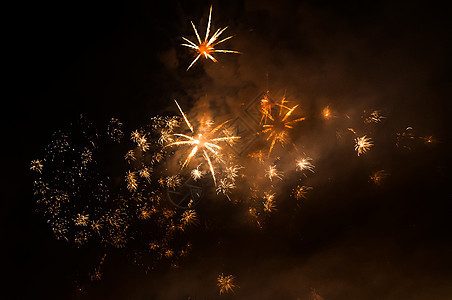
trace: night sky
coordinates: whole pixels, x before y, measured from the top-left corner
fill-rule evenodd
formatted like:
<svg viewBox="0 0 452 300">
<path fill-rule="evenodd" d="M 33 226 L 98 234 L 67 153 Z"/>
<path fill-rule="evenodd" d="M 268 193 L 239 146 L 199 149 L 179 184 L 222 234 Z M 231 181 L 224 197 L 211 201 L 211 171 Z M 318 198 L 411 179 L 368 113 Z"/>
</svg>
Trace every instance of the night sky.
<svg viewBox="0 0 452 300">
<path fill-rule="evenodd" d="M 9 6 L 4 12 L 7 16 L 6 36 L 7 92 L 3 99 L 3 149 L 1 227 L 5 299 L 374 299 L 452 299 L 452 242 L 451 193 L 449 189 L 450 139 L 451 24 L 445 6 L 419 1 L 396 3 L 389 1 L 282 1 L 163 1 L 157 5 L 152 1 L 100 2 L 84 1 L 21 2 Z M 147 274 L 133 263 L 128 248 L 107 250 L 102 280 L 88 284 L 87 274 L 106 250 L 99 245 L 77 246 L 55 238 L 44 217 L 37 212 L 29 163 L 40 156 L 56 131 L 67 126 L 82 114 L 99 127 L 105 126 L 113 116 L 123 122 L 126 135 L 149 122 L 151 116 L 179 114 L 172 100 L 176 98 L 194 120 L 204 114 L 217 119 L 236 115 L 241 108 L 267 90 L 276 101 L 286 94 L 288 100 L 300 105 L 305 120 L 294 131 L 292 138 L 313 160 L 316 171 L 305 180 L 314 189 L 298 203 L 290 198 L 290 177 L 280 192 L 280 207 L 261 229 L 244 222 L 238 207 L 221 197 L 204 197 L 199 205 L 201 223 L 188 234 L 194 248 L 175 268 L 162 264 Z M 224 48 L 238 50 L 243 54 L 216 54 L 219 63 L 203 60 L 185 72 L 193 57 L 189 49 L 181 46 L 181 36 L 194 37 L 190 20 L 204 33 L 209 7 L 213 6 L 212 22 L 215 28 L 229 26 L 225 34 L 234 36 Z M 367 154 L 357 157 L 350 128 L 373 137 L 375 145 Z M 219 295 L 215 280 L 220 273 L 234 275 L 237 286 L 233 293 Z M 361 117 L 363 110 L 380 110 L 385 117 L 381 124 L 366 128 Z M 408 127 L 414 128 L 415 140 L 409 147 L 397 146 L 397 135 Z M 369 182 L 369 175 L 382 168 L 390 174 L 380 186 Z M 338 117 L 326 123 L 319 115 L 327 104 L 336 112 Z M 433 136 L 434 143 L 424 143 L 421 137 Z M 283 156 L 289 150 L 278 147 L 277 154 Z M 109 157 L 99 163 L 114 164 L 114 160 Z"/>
</svg>

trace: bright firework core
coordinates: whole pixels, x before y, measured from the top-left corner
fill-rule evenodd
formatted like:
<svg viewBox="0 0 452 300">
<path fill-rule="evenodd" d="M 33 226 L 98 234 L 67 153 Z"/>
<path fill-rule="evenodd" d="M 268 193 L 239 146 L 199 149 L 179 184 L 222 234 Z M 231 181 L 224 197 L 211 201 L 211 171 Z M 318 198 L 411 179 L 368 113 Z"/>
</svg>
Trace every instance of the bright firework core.
<svg viewBox="0 0 452 300">
<path fill-rule="evenodd" d="M 179 140 L 166 145 L 166 147 L 188 145 L 192 147 L 186 159 L 182 165 L 182 169 L 189 164 L 191 160 L 198 152 L 202 152 L 202 155 L 208 164 L 213 180 L 216 186 L 215 170 L 213 166 L 211 156 L 214 158 L 220 158 L 222 147 L 217 144 L 223 142 L 231 144 L 234 140 L 240 138 L 236 136 L 229 136 L 225 130 L 220 131 L 224 134 L 218 137 L 218 133 L 229 120 L 210 130 L 212 123 L 210 122 L 200 128 L 201 133 L 196 134 L 192 136 L 177 133 L 173 135 Z M 194 133 L 194 129 L 187 117 L 179 105 L 175 99 L 175 101 L 177 106 L 191 132 Z"/>
</svg>

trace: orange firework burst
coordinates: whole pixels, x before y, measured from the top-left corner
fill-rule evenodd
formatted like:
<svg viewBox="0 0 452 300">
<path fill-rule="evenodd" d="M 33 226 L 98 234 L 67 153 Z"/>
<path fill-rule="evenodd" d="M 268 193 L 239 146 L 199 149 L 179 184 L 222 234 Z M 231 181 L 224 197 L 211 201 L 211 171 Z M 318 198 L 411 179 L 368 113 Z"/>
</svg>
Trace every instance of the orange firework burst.
<svg viewBox="0 0 452 300">
<path fill-rule="evenodd" d="M 187 145 L 192 146 L 191 150 L 188 155 L 182 166 L 182 168 L 188 165 L 193 157 L 200 151 L 208 164 L 215 184 L 216 184 L 216 179 L 211 157 L 210 156 L 218 157 L 222 149 L 217 143 L 225 142 L 230 144 L 240 137 L 234 136 L 229 136 L 223 129 L 223 136 L 217 138 L 217 134 L 229 120 L 224 122 L 211 130 L 209 125 L 200 127 L 197 133 L 194 135 L 194 129 L 187 117 L 175 99 L 175 102 L 179 109 L 186 123 L 193 135 L 191 136 L 177 133 L 172 135 L 178 139 L 165 147 Z"/>
<path fill-rule="evenodd" d="M 271 142 L 269 151 L 268 155 L 269 157 L 277 141 L 282 145 L 288 144 L 289 140 L 288 130 L 293 128 L 293 125 L 298 122 L 305 120 L 305 117 L 301 118 L 293 119 L 290 118 L 292 114 L 298 106 L 289 107 L 285 105 L 286 101 L 284 96 L 281 100 L 281 102 L 276 104 L 279 108 L 279 112 L 273 116 L 271 109 L 261 109 L 262 114 L 266 117 L 262 120 L 264 120 L 263 129 L 260 133 L 269 133 L 269 134 L 266 140 Z"/>
<path fill-rule="evenodd" d="M 184 37 L 182 37 L 188 44 L 184 43 L 180 45 L 182 45 L 190 48 L 196 51 L 197 55 L 187 69 L 187 71 L 193 66 L 198 59 L 202 56 L 215 62 L 218 62 L 212 55 L 213 52 L 230 53 L 240 53 L 240 52 L 232 50 L 215 49 L 215 46 L 233 37 L 230 36 L 218 41 L 219 36 L 228 28 L 226 27 L 222 29 L 220 28 L 209 38 L 211 23 L 212 5 L 210 8 L 209 16 L 206 33 L 204 41 L 202 41 L 194 24 L 191 22 L 193 28 L 198 42 L 197 44 Z"/>
<path fill-rule="evenodd" d="M 217 285 L 219 288 L 220 295 L 221 294 L 229 292 L 232 292 L 235 287 L 237 287 L 234 283 L 233 285 L 234 276 L 232 275 L 227 275 L 225 276 L 222 272 L 217 278 Z"/>
</svg>

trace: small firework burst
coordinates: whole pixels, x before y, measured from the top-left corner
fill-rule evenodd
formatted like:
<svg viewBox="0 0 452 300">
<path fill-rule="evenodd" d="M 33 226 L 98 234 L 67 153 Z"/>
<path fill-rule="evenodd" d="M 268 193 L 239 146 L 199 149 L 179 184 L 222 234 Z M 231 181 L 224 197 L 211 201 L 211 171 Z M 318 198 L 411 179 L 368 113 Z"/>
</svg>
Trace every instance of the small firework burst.
<svg viewBox="0 0 452 300">
<path fill-rule="evenodd" d="M 177 187 L 181 185 L 182 181 L 181 177 L 178 175 L 174 175 L 172 176 L 168 176 L 162 181 L 160 183 L 163 185 L 174 190 Z M 163 182 L 163 184 L 161 183 Z"/>
<path fill-rule="evenodd" d="M 306 199 L 306 195 L 308 191 L 314 189 L 311 187 L 302 185 L 298 185 L 295 189 L 293 193 L 294 197 L 298 200 L 301 200 L 302 198 Z"/>
<path fill-rule="evenodd" d="M 308 157 L 306 158 L 304 158 L 297 160 L 296 165 L 297 170 L 301 171 L 306 170 L 313 172 L 315 171 L 313 169 L 316 167 L 311 163 L 312 159 Z"/>
<path fill-rule="evenodd" d="M 226 27 L 222 29 L 220 28 L 209 38 L 211 22 L 212 6 L 210 8 L 209 16 L 206 33 L 204 41 L 202 41 L 194 24 L 191 22 L 193 28 L 197 38 L 198 44 L 197 44 L 186 38 L 182 37 L 188 44 L 184 43 L 180 45 L 191 48 L 196 51 L 197 55 L 187 69 L 187 71 L 193 66 L 198 59 L 202 56 L 215 62 L 218 61 L 211 55 L 215 52 L 228 53 L 241 53 L 234 50 L 227 50 L 215 49 L 215 46 L 228 40 L 233 37 L 230 36 L 218 41 L 219 36 L 228 28 Z"/>
<path fill-rule="evenodd" d="M 87 226 L 89 221 L 89 215 L 87 214 L 77 214 L 76 218 L 74 220 L 75 225 L 80 226 Z"/>
<path fill-rule="evenodd" d="M 384 179 L 391 175 L 384 170 L 380 170 L 371 174 L 369 179 L 370 181 L 371 182 L 377 185 L 380 185 Z"/>
<path fill-rule="evenodd" d="M 133 191 L 137 189 L 138 185 L 138 181 L 137 181 L 135 172 L 128 171 L 127 176 L 126 174 L 126 178 L 127 188 L 130 190 L 128 191 Z"/>
<path fill-rule="evenodd" d="M 30 166 L 30 170 L 33 171 L 37 172 L 41 174 L 42 173 L 43 165 L 41 160 L 37 159 L 32 161 Z"/>
<path fill-rule="evenodd" d="M 283 173 L 277 170 L 277 169 L 276 165 L 272 165 L 266 170 L 265 175 L 265 176 L 269 178 L 271 182 L 274 178 L 281 179 L 282 179 Z"/>
<path fill-rule="evenodd" d="M 219 182 L 216 189 L 217 194 L 219 194 L 221 193 L 227 196 L 231 191 L 233 189 L 236 187 L 234 182 L 229 181 L 228 178 L 224 178 L 219 181 Z"/>
<path fill-rule="evenodd" d="M 183 225 L 184 226 L 196 224 L 198 223 L 198 218 L 195 210 L 186 210 L 182 215 L 181 222 Z"/>
<path fill-rule="evenodd" d="M 289 119 L 298 106 L 289 107 L 285 105 L 287 102 L 284 95 L 280 103 L 276 104 L 280 108 L 278 114 L 273 114 L 271 109 L 270 111 L 261 109 L 261 113 L 265 116 L 265 123 L 262 125 L 263 129 L 259 134 L 268 134 L 266 141 L 271 141 L 268 155 L 269 157 L 276 143 L 279 142 L 283 146 L 290 142 L 289 133 L 289 129 L 292 129 L 295 124 L 304 120 L 306 118 Z"/>
<path fill-rule="evenodd" d="M 144 152 L 148 150 L 149 150 L 150 146 L 147 139 L 145 135 L 142 135 L 137 141 L 138 147 Z"/>
<path fill-rule="evenodd" d="M 264 207 L 264 211 L 270 213 L 274 211 L 276 211 L 275 196 L 275 194 L 265 192 L 264 195 L 264 201 L 263 203 Z"/>
<path fill-rule="evenodd" d="M 217 285 L 219 288 L 219 293 L 222 294 L 230 292 L 233 292 L 233 289 L 237 287 L 236 286 L 233 282 L 235 278 L 233 275 L 228 275 L 224 276 L 222 272 L 217 278 Z"/>
<path fill-rule="evenodd" d="M 238 174 L 239 170 L 243 168 L 243 167 L 236 165 L 232 166 L 226 167 L 225 171 L 226 177 L 233 181 L 235 181 L 236 177 L 238 177 Z"/>
<path fill-rule="evenodd" d="M 202 178 L 204 174 L 204 172 L 203 171 L 199 169 L 199 165 L 198 167 L 192 170 L 190 174 L 191 174 L 192 179 L 196 181 Z"/>
<path fill-rule="evenodd" d="M 136 156 L 135 155 L 134 150 L 129 150 L 124 156 L 125 159 L 130 163 L 131 161 L 135 161 L 136 160 Z"/>
<path fill-rule="evenodd" d="M 137 131 L 139 130 L 136 130 L 132 132 L 131 135 L 131 140 L 136 143 L 138 143 L 138 142 L 141 138 L 141 134 Z"/>
<path fill-rule="evenodd" d="M 382 114 L 379 110 L 374 110 L 364 118 L 364 122 L 367 123 L 377 123 L 377 124 L 382 122 L 385 117 Z M 366 111 L 363 112 L 366 113 Z"/>
<path fill-rule="evenodd" d="M 421 140 L 423 140 L 425 144 L 432 144 L 436 142 L 436 140 L 432 137 L 434 136 L 427 136 L 423 137 L 420 137 Z"/>
<path fill-rule="evenodd" d="M 355 151 L 357 151 L 357 155 L 359 156 L 362 154 L 366 153 L 373 145 L 373 143 L 371 139 L 366 137 L 366 135 L 362 136 L 364 137 L 359 137 L 355 138 Z"/>
<path fill-rule="evenodd" d="M 150 184 L 151 180 L 151 169 L 148 167 L 144 167 L 138 171 L 139 175 L 143 178 L 145 178 Z"/>
<path fill-rule="evenodd" d="M 122 130 L 123 125 L 118 119 L 114 118 L 112 118 L 107 128 L 107 135 L 114 141 L 118 143 L 121 142 L 122 138 L 124 137 L 124 133 Z"/>
<path fill-rule="evenodd" d="M 247 156 L 253 159 L 255 159 L 260 163 L 258 164 L 263 164 L 266 156 L 265 152 L 261 150 L 258 150 L 258 151 L 251 153 Z"/>
<path fill-rule="evenodd" d="M 322 111 L 322 117 L 326 120 L 328 120 L 332 118 L 333 116 L 332 112 L 329 106 L 326 106 Z"/>
</svg>

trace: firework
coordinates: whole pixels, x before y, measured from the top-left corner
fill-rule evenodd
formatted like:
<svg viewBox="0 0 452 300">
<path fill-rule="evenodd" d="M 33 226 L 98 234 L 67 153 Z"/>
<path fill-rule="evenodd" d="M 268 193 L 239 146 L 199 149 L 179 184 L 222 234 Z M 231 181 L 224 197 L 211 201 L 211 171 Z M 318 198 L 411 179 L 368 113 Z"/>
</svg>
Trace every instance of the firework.
<svg viewBox="0 0 452 300">
<path fill-rule="evenodd" d="M 221 193 L 227 196 L 230 192 L 230 191 L 236 187 L 234 182 L 229 181 L 227 178 L 225 178 L 220 180 L 218 185 L 217 186 L 216 190 L 217 194 L 219 194 Z"/>
<path fill-rule="evenodd" d="M 234 50 L 227 50 L 215 49 L 215 46 L 228 40 L 233 37 L 231 36 L 227 37 L 223 39 L 219 40 L 218 39 L 223 32 L 228 28 L 226 27 L 222 29 L 220 28 L 209 38 L 211 23 L 212 5 L 210 9 L 208 22 L 205 36 L 204 41 L 202 41 L 194 24 L 191 22 L 194 31 L 198 42 L 198 44 L 184 37 L 182 37 L 188 44 L 184 43 L 180 45 L 188 47 L 195 51 L 197 55 L 187 69 L 187 71 L 193 66 L 198 59 L 202 56 L 215 62 L 217 61 L 211 54 L 215 52 L 228 53 L 241 53 Z"/>
<path fill-rule="evenodd" d="M 136 174 L 134 172 L 128 171 L 127 175 L 125 176 L 127 185 L 127 188 L 130 190 L 128 191 L 133 191 L 137 189 L 138 183 L 136 178 Z"/>
<path fill-rule="evenodd" d="M 306 170 L 313 172 L 315 171 L 313 169 L 316 167 L 310 162 L 312 159 L 308 157 L 309 158 L 304 158 L 297 160 L 296 165 L 297 170 L 301 171 Z"/>
<path fill-rule="evenodd" d="M 274 211 L 276 210 L 275 199 L 275 194 L 273 194 L 265 192 L 264 195 L 264 201 L 263 203 L 264 207 L 264 211 L 269 213 Z"/>
<path fill-rule="evenodd" d="M 425 144 L 431 144 L 436 142 L 436 140 L 432 137 L 434 136 L 427 136 L 423 137 L 420 137 L 420 139 L 424 141 Z"/>
<path fill-rule="evenodd" d="M 298 200 L 302 200 L 300 199 L 305 198 L 306 200 L 306 195 L 309 190 L 312 190 L 312 187 L 302 185 L 298 185 L 295 189 L 293 193 L 294 197 Z"/>
<path fill-rule="evenodd" d="M 277 170 L 276 165 L 272 165 L 266 170 L 265 174 L 266 178 L 267 176 L 272 182 L 273 178 L 282 179 L 283 173 Z"/>
<path fill-rule="evenodd" d="M 233 284 L 234 278 L 234 277 L 235 276 L 231 275 L 224 276 L 222 272 L 217 278 L 217 285 L 219 288 L 219 293 L 221 294 L 229 292 L 233 292 L 233 289 L 237 286 Z"/>
<path fill-rule="evenodd" d="M 226 175 L 227 178 L 233 181 L 235 181 L 236 177 L 238 177 L 238 174 L 239 170 L 243 168 L 243 167 L 236 165 L 232 166 L 226 167 L 225 171 Z"/>
<path fill-rule="evenodd" d="M 214 182 L 216 185 L 215 171 L 212 163 L 212 159 L 221 160 L 221 153 L 222 147 L 217 144 L 222 143 L 222 142 L 232 144 L 233 141 L 240 137 L 228 135 L 223 132 L 222 136 L 218 137 L 218 133 L 229 120 L 224 122 L 218 126 L 211 129 L 211 124 L 207 124 L 199 128 L 196 134 L 194 134 L 194 129 L 187 117 L 175 99 L 175 102 L 188 127 L 193 135 L 191 136 L 184 134 L 177 133 L 173 135 L 177 140 L 166 145 L 166 147 L 177 146 L 182 146 L 187 145 L 192 147 L 186 159 L 182 165 L 183 168 L 188 165 L 193 157 L 199 152 L 206 161 L 209 167 Z"/>
<path fill-rule="evenodd" d="M 373 145 L 372 141 L 371 139 L 366 137 L 366 135 L 365 135 L 362 137 L 355 138 L 355 151 L 357 151 L 357 155 L 359 156 L 362 154 L 366 153 Z"/>
<path fill-rule="evenodd" d="M 118 119 L 114 118 L 112 118 L 107 128 L 107 134 L 110 138 L 112 140 L 118 143 L 120 143 L 124 135 L 123 131 L 122 130 L 123 125 Z"/>
<path fill-rule="evenodd" d="M 199 165 L 198 167 L 192 170 L 190 174 L 191 174 L 192 179 L 196 181 L 202 178 L 204 174 L 204 172 L 199 169 Z"/>
<path fill-rule="evenodd" d="M 332 112 L 329 106 L 326 106 L 322 111 L 322 117 L 326 120 L 328 120 L 332 118 L 333 116 Z"/>
<path fill-rule="evenodd" d="M 195 224 L 199 223 L 198 222 L 198 218 L 195 210 L 186 210 L 182 215 L 181 222 L 183 225 L 184 226 Z"/>
<path fill-rule="evenodd" d="M 374 110 L 364 118 L 364 122 L 367 123 L 377 123 L 377 124 L 382 122 L 385 117 L 384 117 L 380 111 L 376 110 Z M 363 112 L 366 113 L 366 111 Z"/>
<path fill-rule="evenodd" d="M 272 110 L 262 109 L 260 110 L 265 117 L 266 122 L 262 125 L 264 129 L 259 133 L 264 134 L 268 134 L 267 141 L 271 141 L 268 155 L 269 157 L 274 147 L 276 142 L 279 142 L 283 146 L 289 142 L 289 129 L 292 129 L 294 124 L 299 122 L 305 120 L 305 118 L 301 118 L 293 119 L 290 118 L 292 114 L 296 109 L 298 105 L 291 107 L 286 106 L 285 103 L 287 103 L 284 96 L 280 103 L 276 104 L 279 108 L 279 112 L 276 114 L 272 113 Z"/>
<path fill-rule="evenodd" d="M 377 185 L 380 185 L 384 179 L 388 177 L 390 174 L 386 172 L 384 171 L 386 170 L 380 170 L 373 173 L 372 174 L 369 179 L 372 182 Z"/>
<path fill-rule="evenodd" d="M 30 166 L 30 170 L 33 171 L 40 173 L 42 173 L 43 165 L 42 161 L 38 159 L 32 161 Z"/>
</svg>

